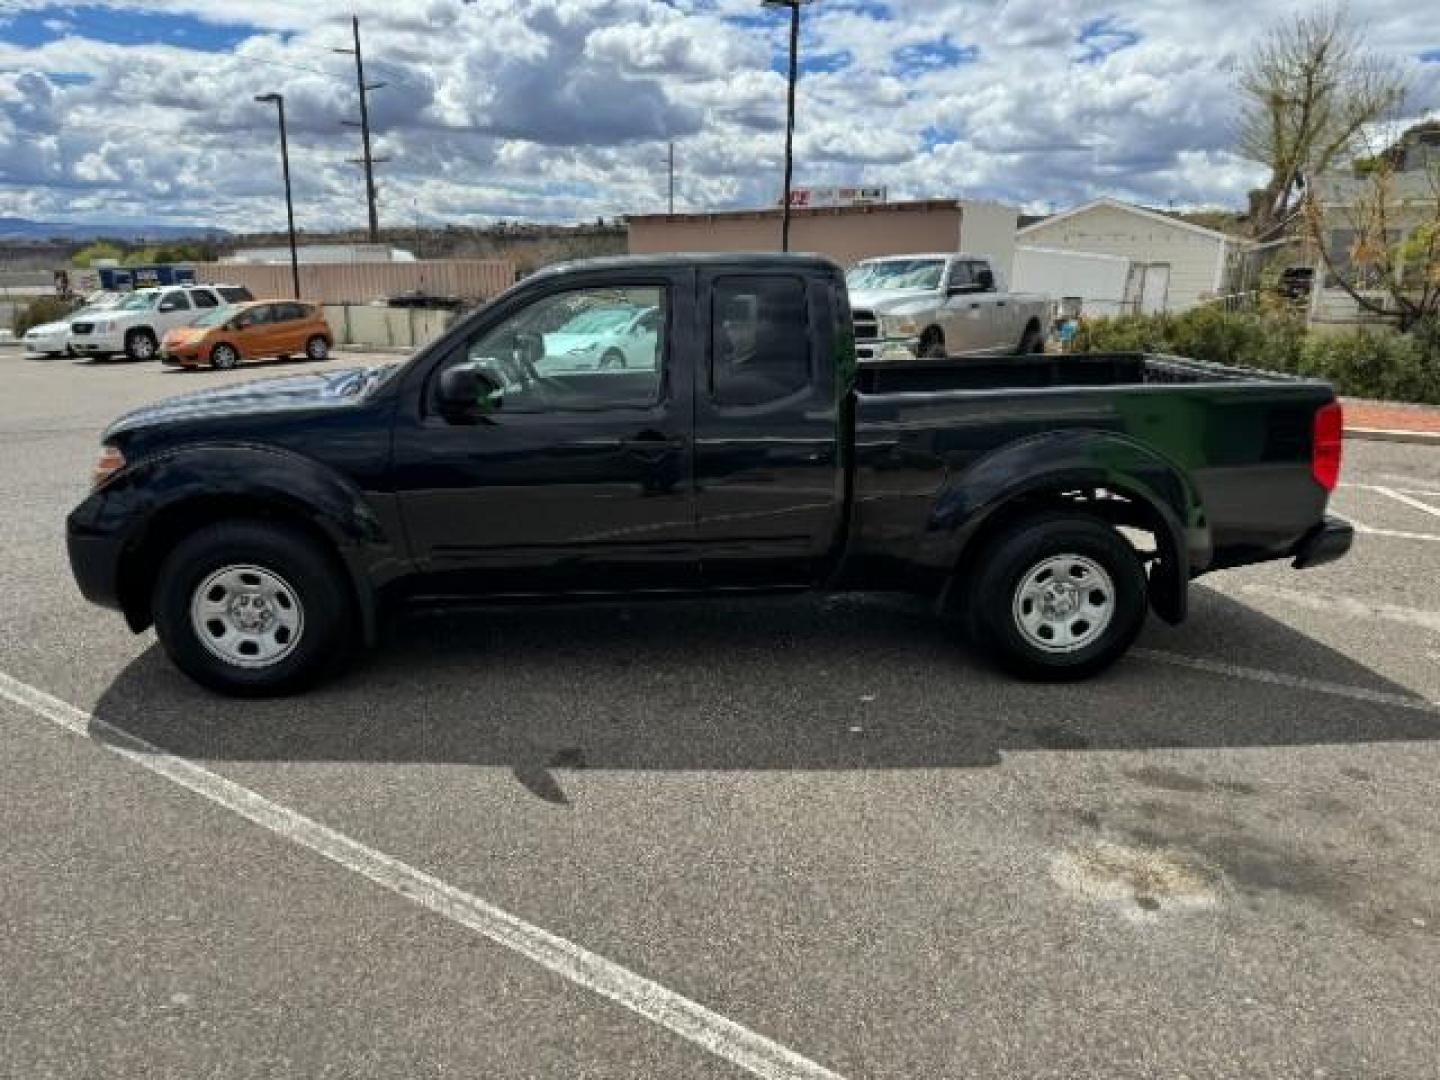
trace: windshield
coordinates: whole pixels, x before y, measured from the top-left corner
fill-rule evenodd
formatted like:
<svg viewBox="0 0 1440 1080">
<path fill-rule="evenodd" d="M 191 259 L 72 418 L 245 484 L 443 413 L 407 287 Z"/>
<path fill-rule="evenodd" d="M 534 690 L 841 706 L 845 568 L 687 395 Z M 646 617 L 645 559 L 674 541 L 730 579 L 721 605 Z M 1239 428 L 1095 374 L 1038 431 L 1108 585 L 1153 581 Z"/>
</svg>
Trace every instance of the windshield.
<svg viewBox="0 0 1440 1080">
<path fill-rule="evenodd" d="M 890 260 L 860 263 L 850 270 L 846 278 L 848 287 L 853 290 L 872 289 L 939 289 L 945 269 L 945 260 L 927 259 L 909 260 Z"/>
<path fill-rule="evenodd" d="M 118 306 L 125 298 L 125 294 L 103 291 L 91 294 L 84 302 L 84 311 L 99 311 L 112 309 Z"/>
<path fill-rule="evenodd" d="M 194 321 L 191 325 L 197 327 L 212 327 L 221 325 L 229 320 L 236 312 L 236 307 L 232 306 L 223 306 L 213 309 Z"/>
<path fill-rule="evenodd" d="M 575 335 L 614 332 L 623 329 L 636 314 L 635 309 L 624 308 L 595 309 L 581 313 L 562 325 L 555 333 Z"/>
<path fill-rule="evenodd" d="M 159 293 L 132 293 L 116 306 L 119 311 L 147 310 L 155 306 L 159 298 Z"/>
</svg>

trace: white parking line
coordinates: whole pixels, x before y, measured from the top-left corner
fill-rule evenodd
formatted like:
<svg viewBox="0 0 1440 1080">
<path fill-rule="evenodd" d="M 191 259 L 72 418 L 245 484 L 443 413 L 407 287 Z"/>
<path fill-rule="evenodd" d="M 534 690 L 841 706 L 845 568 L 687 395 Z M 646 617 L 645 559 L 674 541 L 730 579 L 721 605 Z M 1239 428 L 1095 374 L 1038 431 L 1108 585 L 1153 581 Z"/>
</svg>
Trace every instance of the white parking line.
<svg viewBox="0 0 1440 1080">
<path fill-rule="evenodd" d="M 1410 507 L 1440 518 L 1440 509 L 1411 496 L 1387 487 L 1376 487 L 1376 491 L 1390 498 Z"/>
<path fill-rule="evenodd" d="M 1157 650 L 1137 648 L 1131 652 L 1136 657 L 1154 662 L 1260 683 L 1352 700 L 1432 714 L 1440 716 L 1440 703 L 1422 698 L 1311 679 L 1305 677 Z"/>
<path fill-rule="evenodd" d="M 1378 492 L 1389 491 L 1401 492 L 1412 495 L 1440 497 L 1440 491 L 1432 488 L 1414 488 L 1395 485 L 1384 486 L 1371 484 L 1342 482 L 1338 486 L 1342 489 L 1370 491 Z"/>
<path fill-rule="evenodd" d="M 183 758 L 171 754 L 64 701 L 0 672 L 0 697 L 80 737 L 103 734 L 105 748 L 300 847 L 306 848 L 386 889 L 518 953 L 560 977 L 607 998 L 763 1080 L 840 1080 L 839 1075 L 787 1048 L 655 982 L 559 936 L 524 921 L 483 900 Z"/>
<path fill-rule="evenodd" d="M 1335 513 L 1336 517 L 1352 526 L 1356 534 L 1399 539 L 1436 542 L 1440 542 L 1440 534 L 1433 534 L 1375 528 L 1365 524 L 1359 521 L 1351 515 Z"/>
<path fill-rule="evenodd" d="M 1274 599 L 1310 610 L 1332 613 L 1354 618 L 1368 618 L 1420 627 L 1440 633 L 1440 611 L 1430 611 L 1397 605 L 1364 601 L 1344 596 L 1249 582 L 1229 582 L 1224 589 L 1225 593 Z"/>
</svg>

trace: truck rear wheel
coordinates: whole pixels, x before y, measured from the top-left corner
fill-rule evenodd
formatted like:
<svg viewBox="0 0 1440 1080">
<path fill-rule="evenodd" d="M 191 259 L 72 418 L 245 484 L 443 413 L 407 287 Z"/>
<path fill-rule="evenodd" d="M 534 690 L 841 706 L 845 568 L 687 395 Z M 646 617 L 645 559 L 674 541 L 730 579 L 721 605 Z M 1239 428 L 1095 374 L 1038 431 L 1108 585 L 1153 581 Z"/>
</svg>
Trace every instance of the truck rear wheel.
<svg viewBox="0 0 1440 1080">
<path fill-rule="evenodd" d="M 1145 567 L 1131 544 L 1107 523 L 1086 515 L 1055 513 L 1025 518 L 1006 529 L 981 552 L 967 602 L 967 623 L 974 641 L 1014 675 L 1038 681 L 1077 681 L 1103 671 L 1127 652 L 1143 626 L 1148 609 Z"/>
<path fill-rule="evenodd" d="M 153 595 L 154 622 L 160 642 L 176 666 L 201 685 L 223 694 L 244 697 L 270 696 L 303 690 L 336 668 L 350 651 L 353 605 L 342 573 L 313 542 L 289 529 L 256 521 L 232 521 L 206 527 L 181 541 L 162 563 Z"/>
</svg>

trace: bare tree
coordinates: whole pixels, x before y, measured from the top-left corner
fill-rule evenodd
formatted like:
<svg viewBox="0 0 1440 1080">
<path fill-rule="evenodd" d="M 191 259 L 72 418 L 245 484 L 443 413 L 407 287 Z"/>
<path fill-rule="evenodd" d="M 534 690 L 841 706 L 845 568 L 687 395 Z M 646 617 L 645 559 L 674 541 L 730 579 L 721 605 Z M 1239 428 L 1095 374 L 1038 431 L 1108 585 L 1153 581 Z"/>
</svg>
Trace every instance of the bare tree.
<svg viewBox="0 0 1440 1080">
<path fill-rule="evenodd" d="M 1398 67 L 1368 51 L 1362 34 L 1343 7 L 1326 7 L 1297 15 L 1271 29 L 1242 65 L 1239 86 L 1243 100 L 1239 132 L 1239 152 L 1269 167 L 1271 178 L 1253 200 L 1255 232 L 1260 233 L 1292 213 L 1297 196 L 1309 178 L 1352 154 L 1366 126 L 1393 111 L 1403 99 L 1406 86 Z"/>
<path fill-rule="evenodd" d="M 1404 171 L 1404 154 L 1392 150 L 1358 161 L 1351 174 L 1324 178 L 1304 204 L 1304 216 L 1329 281 L 1347 293 L 1362 310 L 1394 320 L 1403 331 L 1440 315 L 1440 161 L 1425 160 L 1419 167 Z"/>
</svg>

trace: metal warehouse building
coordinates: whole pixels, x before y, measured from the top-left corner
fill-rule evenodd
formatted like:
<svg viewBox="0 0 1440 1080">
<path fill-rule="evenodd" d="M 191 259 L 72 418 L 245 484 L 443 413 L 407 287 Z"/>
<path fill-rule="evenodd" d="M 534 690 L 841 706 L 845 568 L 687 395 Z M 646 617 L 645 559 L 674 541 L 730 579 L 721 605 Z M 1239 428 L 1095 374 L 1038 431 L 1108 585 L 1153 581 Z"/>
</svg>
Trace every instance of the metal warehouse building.
<svg viewBox="0 0 1440 1080">
<path fill-rule="evenodd" d="M 1016 243 L 1017 209 L 996 203 L 954 199 L 797 209 L 792 212 L 791 249 L 826 256 L 845 266 L 875 256 L 963 251 L 989 257 L 997 268 L 1008 276 Z M 717 213 L 631 216 L 628 220 L 630 253 L 635 254 L 682 252 L 771 251 L 780 247 L 781 211 L 777 209 Z"/>
</svg>

